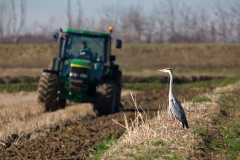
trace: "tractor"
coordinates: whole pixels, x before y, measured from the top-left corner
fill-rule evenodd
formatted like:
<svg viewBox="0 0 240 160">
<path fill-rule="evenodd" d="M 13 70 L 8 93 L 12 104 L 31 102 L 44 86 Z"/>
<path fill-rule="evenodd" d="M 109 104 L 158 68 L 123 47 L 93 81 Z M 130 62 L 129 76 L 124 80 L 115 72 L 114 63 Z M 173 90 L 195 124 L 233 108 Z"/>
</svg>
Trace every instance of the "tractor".
<svg viewBox="0 0 240 160">
<path fill-rule="evenodd" d="M 109 26 L 109 33 L 68 28 L 64 31 L 61 29 L 53 33 L 53 40 L 58 42 L 58 50 L 50 65 L 47 69 L 43 69 L 38 86 L 38 94 L 37 101 L 45 106 L 46 111 L 55 111 L 62 108 L 65 108 L 67 100 L 71 102 L 84 102 L 93 103 L 94 107 L 98 114 L 102 115 L 105 114 L 111 114 L 119 111 L 121 98 L 122 80 L 122 73 L 119 69 L 119 65 L 114 62 L 116 57 L 111 54 L 111 46 L 113 27 Z M 122 42 L 120 39 L 116 39 L 116 48 L 122 48 Z"/>
</svg>

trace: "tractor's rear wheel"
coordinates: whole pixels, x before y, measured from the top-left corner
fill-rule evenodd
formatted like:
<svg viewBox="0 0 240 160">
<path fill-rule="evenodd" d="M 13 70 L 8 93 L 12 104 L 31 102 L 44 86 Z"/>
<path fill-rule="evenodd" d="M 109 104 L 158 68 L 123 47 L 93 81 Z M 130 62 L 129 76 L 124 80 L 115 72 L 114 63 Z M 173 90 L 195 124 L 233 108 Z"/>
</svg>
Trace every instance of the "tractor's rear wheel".
<svg viewBox="0 0 240 160">
<path fill-rule="evenodd" d="M 53 75 L 53 74 L 46 73 L 45 75 L 42 75 L 39 81 L 38 90 L 38 96 L 37 98 L 38 102 L 43 103 L 45 107 L 46 111 L 54 111 L 58 109 L 58 104 L 56 99 L 56 95 L 57 87 L 58 79 L 57 75 Z M 63 105 L 63 102 L 62 103 Z"/>
<path fill-rule="evenodd" d="M 105 80 L 105 82 L 98 87 L 97 92 L 97 99 L 95 103 L 95 107 L 101 116 L 102 115 L 111 114 L 116 112 L 116 107 L 117 89 L 117 85 L 115 81 L 111 80 Z"/>
</svg>

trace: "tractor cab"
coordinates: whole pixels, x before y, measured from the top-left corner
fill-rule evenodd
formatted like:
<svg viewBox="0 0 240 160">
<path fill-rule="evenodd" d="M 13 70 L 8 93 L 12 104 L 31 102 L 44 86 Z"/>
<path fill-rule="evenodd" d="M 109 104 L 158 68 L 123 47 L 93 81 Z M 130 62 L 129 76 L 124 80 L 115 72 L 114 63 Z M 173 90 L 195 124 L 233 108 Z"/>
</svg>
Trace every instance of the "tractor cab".
<svg viewBox="0 0 240 160">
<path fill-rule="evenodd" d="M 60 48 L 58 53 L 54 60 L 53 70 L 60 71 L 61 77 L 66 77 L 70 76 L 70 66 L 74 67 L 76 62 L 84 62 L 88 61 L 91 66 L 91 75 L 90 79 L 92 80 L 94 79 L 100 81 L 104 73 L 104 64 L 111 61 L 115 61 L 115 56 L 111 56 L 111 34 L 113 30 L 113 27 L 109 26 L 110 33 L 95 32 L 91 31 L 71 29 L 66 29 L 66 31 L 59 35 L 62 35 L 62 38 L 58 38 Z M 116 40 L 116 48 L 121 48 L 121 40 Z M 60 65 L 55 65 L 60 61 L 58 60 L 62 60 Z M 71 75 L 74 76 L 74 74 Z"/>
<path fill-rule="evenodd" d="M 62 65 L 60 69 L 62 70 L 61 75 L 61 76 L 65 77 L 72 76 L 77 76 L 77 75 L 71 72 L 69 68 L 82 68 L 76 63 L 87 62 L 88 62 L 88 64 L 91 69 L 91 75 L 90 79 L 92 80 L 94 79 L 100 81 L 103 75 L 104 69 L 104 65 L 107 61 L 107 56 L 108 58 L 110 54 L 108 51 L 107 47 L 109 47 L 109 39 L 104 37 L 89 37 L 77 34 L 68 34 L 68 38 L 64 47 L 63 48 L 63 54 L 62 59 L 63 57 Z M 71 75 L 69 74 L 72 73 Z"/>
</svg>

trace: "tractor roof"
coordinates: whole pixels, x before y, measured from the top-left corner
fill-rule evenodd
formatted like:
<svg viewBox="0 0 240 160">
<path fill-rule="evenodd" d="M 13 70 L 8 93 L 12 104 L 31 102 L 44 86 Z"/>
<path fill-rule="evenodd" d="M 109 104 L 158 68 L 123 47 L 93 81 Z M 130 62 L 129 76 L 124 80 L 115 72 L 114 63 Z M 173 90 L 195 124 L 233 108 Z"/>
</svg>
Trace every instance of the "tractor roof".
<svg viewBox="0 0 240 160">
<path fill-rule="evenodd" d="M 102 32 L 98 32 L 87 30 L 80 30 L 71 28 L 67 28 L 65 31 L 66 33 L 79 34 L 90 36 L 94 36 L 105 37 L 109 38 L 107 37 L 111 37 L 109 33 Z"/>
</svg>

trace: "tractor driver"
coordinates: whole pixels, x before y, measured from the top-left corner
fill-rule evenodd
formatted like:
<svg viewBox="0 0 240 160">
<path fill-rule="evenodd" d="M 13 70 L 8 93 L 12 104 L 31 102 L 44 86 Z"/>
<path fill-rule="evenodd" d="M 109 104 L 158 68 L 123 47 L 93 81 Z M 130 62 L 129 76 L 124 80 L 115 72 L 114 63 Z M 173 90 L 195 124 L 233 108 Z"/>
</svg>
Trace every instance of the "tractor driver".
<svg viewBox="0 0 240 160">
<path fill-rule="evenodd" d="M 84 57 L 88 57 L 88 59 L 92 60 L 92 58 L 93 56 L 91 51 L 90 48 L 87 47 L 87 45 L 86 41 L 82 41 L 81 44 L 81 48 L 78 58 Z"/>
</svg>

